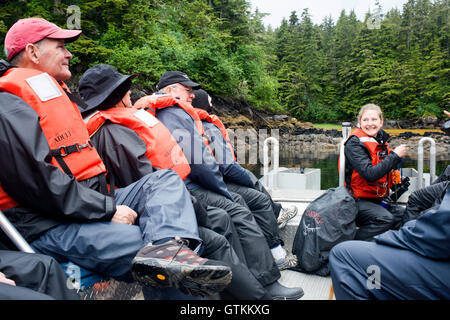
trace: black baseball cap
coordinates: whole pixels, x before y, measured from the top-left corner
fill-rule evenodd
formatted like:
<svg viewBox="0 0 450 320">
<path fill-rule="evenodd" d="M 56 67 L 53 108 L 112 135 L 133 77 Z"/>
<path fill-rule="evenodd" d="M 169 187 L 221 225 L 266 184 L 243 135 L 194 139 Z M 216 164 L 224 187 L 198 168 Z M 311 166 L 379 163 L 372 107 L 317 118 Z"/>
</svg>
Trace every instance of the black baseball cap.
<svg viewBox="0 0 450 320">
<path fill-rule="evenodd" d="M 187 87 L 190 87 L 194 89 L 200 89 L 201 85 L 190 80 L 188 76 L 184 73 L 179 71 L 168 71 L 163 74 L 158 83 L 156 86 L 157 90 L 160 90 L 165 87 L 174 84 L 179 83 Z"/>
</svg>

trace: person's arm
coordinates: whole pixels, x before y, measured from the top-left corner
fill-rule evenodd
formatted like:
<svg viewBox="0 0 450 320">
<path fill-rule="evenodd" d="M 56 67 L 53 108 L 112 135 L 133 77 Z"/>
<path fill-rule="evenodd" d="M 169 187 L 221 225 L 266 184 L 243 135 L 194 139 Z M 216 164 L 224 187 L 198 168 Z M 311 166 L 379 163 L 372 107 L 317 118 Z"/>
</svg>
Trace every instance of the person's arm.
<svg viewBox="0 0 450 320">
<path fill-rule="evenodd" d="M 21 99 L 8 93 L 0 93 L 0 168 L 0 180 L 2 189 L 22 206 L 31 208 L 45 215 L 61 220 L 78 221 L 110 221 L 116 211 L 116 207 L 113 199 L 87 187 L 67 175 L 57 167 L 50 164 L 51 159 L 49 146 L 40 126 L 38 114 Z"/>
<path fill-rule="evenodd" d="M 107 122 L 91 137 L 91 141 L 97 150 L 105 165 L 108 171 L 114 178 L 115 187 L 125 187 L 145 176 L 153 171 L 151 160 L 146 156 L 146 143 L 141 139 L 137 133 L 130 129 L 120 125 Z"/>
<path fill-rule="evenodd" d="M 413 251 L 428 258 L 446 260 L 450 260 L 450 186 L 448 186 L 442 202 L 438 205 L 425 211 L 420 217 L 415 220 L 407 222 L 400 230 L 396 231 L 390 230 L 374 238 L 380 244 L 396 247 Z"/>
<path fill-rule="evenodd" d="M 223 195 L 232 200 L 234 199 L 229 192 L 225 184 L 217 163 L 207 146 L 203 142 L 202 138 L 195 128 L 194 120 L 185 114 L 183 109 L 176 107 L 169 107 L 161 110 L 157 110 L 156 116 L 169 130 L 182 149 L 184 154 L 190 165 L 191 171 L 189 177 L 192 181 L 205 188 Z"/>
<path fill-rule="evenodd" d="M 215 158 L 219 166 L 219 170 L 220 170 L 225 180 L 238 184 L 252 188 L 254 188 L 254 184 L 248 174 L 246 170 L 239 165 L 235 160 L 223 137 L 221 132 L 214 124 L 204 121 L 203 122 L 206 134 L 209 138 L 210 142 L 210 146 L 214 151 Z"/>
<path fill-rule="evenodd" d="M 345 158 L 349 165 L 353 168 L 368 182 L 374 182 L 386 175 L 390 171 L 396 168 L 400 162 L 401 158 L 394 152 L 392 152 L 382 161 L 378 164 L 374 166 L 372 164 L 369 151 L 359 140 L 357 136 L 352 136 L 347 142 L 345 146 Z"/>
</svg>

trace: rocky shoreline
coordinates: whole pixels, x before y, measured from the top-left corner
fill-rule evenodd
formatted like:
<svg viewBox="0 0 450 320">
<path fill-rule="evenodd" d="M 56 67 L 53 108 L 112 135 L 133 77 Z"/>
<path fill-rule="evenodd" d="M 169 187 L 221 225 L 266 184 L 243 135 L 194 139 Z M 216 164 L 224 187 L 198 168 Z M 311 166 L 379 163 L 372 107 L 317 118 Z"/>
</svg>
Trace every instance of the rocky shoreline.
<svg viewBox="0 0 450 320">
<path fill-rule="evenodd" d="M 260 137 L 259 132 L 267 133 L 269 137 L 273 131 L 279 138 L 280 153 L 307 153 L 323 159 L 331 154 L 339 154 L 339 146 L 342 139 L 341 131 L 314 128 L 312 123 L 300 121 L 288 115 L 278 114 L 257 110 L 246 102 L 242 100 L 229 98 L 213 97 L 213 105 L 214 113 L 218 115 L 224 123 L 231 136 L 239 129 L 250 133 L 257 138 L 246 142 L 246 152 L 257 149 L 251 149 L 250 143 L 259 143 L 259 150 L 263 149 L 261 139 L 265 139 L 267 135 Z M 411 120 L 384 120 L 384 129 L 405 129 L 404 133 L 391 136 L 389 143 L 393 147 L 403 144 L 408 145 L 408 158 L 417 159 L 418 142 L 421 138 L 428 136 L 434 139 L 436 144 L 436 159 L 450 160 L 450 138 L 442 133 L 435 133 L 442 127 L 444 120 L 431 117 L 426 117 L 421 119 Z M 408 128 L 433 130 L 422 135 L 406 131 Z M 132 100 L 134 101 L 147 93 L 137 90 L 132 91 Z M 424 156 L 426 160 L 429 156 L 429 143 L 424 143 Z"/>
<path fill-rule="evenodd" d="M 255 110 L 247 105 L 243 106 L 229 101 L 221 101 L 220 106 L 217 106 L 217 100 L 215 104 L 215 111 L 220 117 L 228 129 L 231 136 L 239 129 L 249 132 L 256 135 L 261 132 L 266 133 L 270 136 L 274 132 L 279 138 L 279 142 L 280 152 L 307 153 L 318 155 L 323 154 L 339 154 L 339 148 L 342 138 L 341 131 L 337 130 L 318 129 L 313 127 L 312 123 L 300 121 L 287 115 L 275 115 L 265 114 Z M 419 140 L 424 137 L 430 137 L 434 139 L 436 147 L 436 160 L 448 160 L 450 156 L 450 138 L 442 133 L 438 132 L 444 121 L 436 118 L 426 118 L 413 121 L 394 121 L 386 120 L 384 128 L 391 129 L 404 129 L 406 131 L 397 135 L 392 135 L 389 141 L 392 148 L 402 144 L 408 145 L 408 157 L 412 159 L 417 159 L 417 153 Z M 430 131 L 423 134 L 423 135 L 407 131 L 408 128 L 421 129 L 430 129 Z M 424 158 L 428 160 L 430 153 L 430 143 L 424 143 Z M 250 142 L 245 142 L 248 150 L 252 147 Z M 258 137 L 257 141 L 261 141 Z"/>
</svg>

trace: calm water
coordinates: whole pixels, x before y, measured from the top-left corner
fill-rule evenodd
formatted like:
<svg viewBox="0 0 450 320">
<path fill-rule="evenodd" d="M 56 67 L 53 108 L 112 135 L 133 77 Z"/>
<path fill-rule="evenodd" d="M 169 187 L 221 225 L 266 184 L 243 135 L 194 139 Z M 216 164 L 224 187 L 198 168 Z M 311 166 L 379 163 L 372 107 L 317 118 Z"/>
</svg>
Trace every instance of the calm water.
<svg viewBox="0 0 450 320">
<path fill-rule="evenodd" d="M 292 155 L 280 154 L 279 163 L 281 167 L 298 168 L 302 167 L 307 168 L 321 168 L 321 189 L 325 190 L 326 189 L 336 187 L 339 185 L 338 165 L 338 155 L 333 154 L 323 155 L 303 155 L 301 159 L 299 156 Z M 257 164 L 253 165 L 241 165 L 253 172 L 258 178 L 262 177 L 263 172 L 263 168 L 262 164 Z M 450 159 L 445 160 L 436 160 L 436 173 L 438 177 L 449 164 L 450 166 Z M 417 169 L 417 160 L 405 158 L 402 162 L 403 168 L 413 168 Z M 429 160 L 424 160 L 424 173 L 429 173 Z"/>
</svg>

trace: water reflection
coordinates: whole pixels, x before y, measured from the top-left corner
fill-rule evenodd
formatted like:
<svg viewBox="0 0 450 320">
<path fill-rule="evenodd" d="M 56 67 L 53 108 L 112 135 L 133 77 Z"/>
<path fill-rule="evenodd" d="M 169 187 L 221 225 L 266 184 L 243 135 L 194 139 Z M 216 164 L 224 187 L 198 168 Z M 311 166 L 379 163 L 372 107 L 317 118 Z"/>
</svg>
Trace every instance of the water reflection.
<svg viewBox="0 0 450 320">
<path fill-rule="evenodd" d="M 299 168 L 321 168 L 321 189 L 326 189 L 338 186 L 339 185 L 338 164 L 338 155 L 334 153 L 313 152 L 309 153 L 294 153 L 289 150 L 280 150 L 279 163 L 280 167 Z M 254 173 L 259 179 L 263 174 L 263 166 L 261 162 L 257 164 L 241 164 L 241 165 Z M 449 164 L 450 166 L 450 158 L 445 160 L 440 159 L 436 160 L 436 174 L 438 177 Z M 417 161 L 418 160 L 406 157 L 402 161 L 402 168 L 413 168 L 417 169 Z M 429 172 L 429 160 L 424 160 L 424 171 L 425 173 Z"/>
</svg>

